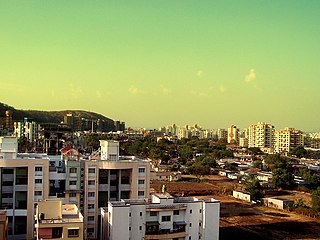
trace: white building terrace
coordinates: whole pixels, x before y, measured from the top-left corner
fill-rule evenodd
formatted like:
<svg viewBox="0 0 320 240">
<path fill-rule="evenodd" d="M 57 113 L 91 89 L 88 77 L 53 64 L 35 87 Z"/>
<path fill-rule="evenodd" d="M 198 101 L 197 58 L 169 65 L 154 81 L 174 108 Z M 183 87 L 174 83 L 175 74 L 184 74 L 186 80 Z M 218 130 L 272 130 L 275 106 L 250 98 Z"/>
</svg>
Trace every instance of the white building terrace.
<svg viewBox="0 0 320 240">
<path fill-rule="evenodd" d="M 214 199 L 180 198 L 175 198 L 167 194 L 155 194 L 151 196 L 151 203 L 145 200 L 125 200 L 109 202 L 108 208 L 101 208 L 102 223 L 101 234 L 101 239 L 108 239 L 112 240 L 119 239 L 175 239 L 183 240 L 188 239 L 197 239 L 212 240 L 219 239 L 219 226 L 220 202 Z"/>
</svg>

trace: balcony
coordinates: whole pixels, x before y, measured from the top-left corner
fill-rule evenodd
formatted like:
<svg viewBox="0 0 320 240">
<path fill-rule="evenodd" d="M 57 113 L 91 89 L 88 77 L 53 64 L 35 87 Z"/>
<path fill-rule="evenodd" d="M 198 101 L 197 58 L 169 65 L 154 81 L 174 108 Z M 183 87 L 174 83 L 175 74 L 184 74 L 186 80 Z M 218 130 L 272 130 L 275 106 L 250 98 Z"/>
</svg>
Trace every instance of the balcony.
<svg viewBox="0 0 320 240">
<path fill-rule="evenodd" d="M 146 239 L 170 239 L 179 238 L 183 238 L 187 236 L 186 232 L 176 232 L 173 230 L 167 233 L 162 233 L 159 231 L 158 233 L 154 233 L 150 234 L 151 233 L 146 233 L 145 238 Z"/>
<path fill-rule="evenodd" d="M 69 173 L 69 178 L 77 178 L 78 174 L 77 176 L 77 173 Z"/>
<path fill-rule="evenodd" d="M 78 190 L 77 185 L 69 185 L 69 190 Z"/>
<path fill-rule="evenodd" d="M 181 238 L 186 236 L 186 222 L 183 221 L 179 222 L 173 222 L 173 229 L 159 229 L 159 225 L 160 225 L 158 221 L 149 221 L 151 222 L 146 222 L 146 228 L 145 239 L 164 239 Z"/>
<path fill-rule="evenodd" d="M 88 178 L 91 179 L 95 179 L 96 175 L 95 173 L 88 173 Z"/>
<path fill-rule="evenodd" d="M 2 193 L 13 193 L 13 186 L 2 186 Z"/>
<path fill-rule="evenodd" d="M 99 191 L 107 191 L 109 189 L 109 185 L 107 184 L 99 184 Z"/>
<path fill-rule="evenodd" d="M 187 204 L 182 204 L 166 205 L 154 204 L 150 204 L 146 207 L 146 211 L 167 211 L 168 209 L 173 210 L 182 210 L 187 209 Z"/>
<path fill-rule="evenodd" d="M 121 184 L 120 186 L 120 190 L 125 191 L 130 191 L 131 189 L 131 185 L 129 184 Z"/>
<path fill-rule="evenodd" d="M 41 171 L 35 171 L 35 176 L 43 176 L 43 172 Z"/>
</svg>

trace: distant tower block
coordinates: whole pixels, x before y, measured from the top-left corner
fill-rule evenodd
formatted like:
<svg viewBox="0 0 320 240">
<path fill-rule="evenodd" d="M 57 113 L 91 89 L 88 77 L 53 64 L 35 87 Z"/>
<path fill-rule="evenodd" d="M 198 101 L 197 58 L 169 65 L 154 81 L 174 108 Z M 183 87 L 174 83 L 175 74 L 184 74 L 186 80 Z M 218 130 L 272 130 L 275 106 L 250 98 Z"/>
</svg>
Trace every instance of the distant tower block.
<svg viewBox="0 0 320 240">
<path fill-rule="evenodd" d="M 12 112 L 11 110 L 10 110 L 8 110 L 5 112 L 6 116 L 6 128 L 13 128 Z"/>
</svg>

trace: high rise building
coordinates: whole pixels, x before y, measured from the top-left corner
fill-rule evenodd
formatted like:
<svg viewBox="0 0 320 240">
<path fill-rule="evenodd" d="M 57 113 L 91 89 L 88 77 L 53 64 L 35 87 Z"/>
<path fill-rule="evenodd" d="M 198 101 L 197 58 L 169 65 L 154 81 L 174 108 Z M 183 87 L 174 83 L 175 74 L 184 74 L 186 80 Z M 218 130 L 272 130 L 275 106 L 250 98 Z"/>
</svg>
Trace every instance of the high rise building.
<svg viewBox="0 0 320 240">
<path fill-rule="evenodd" d="M 218 140 L 223 139 L 227 140 L 227 136 L 228 134 L 227 130 L 223 129 L 217 129 L 217 134 Z"/>
<path fill-rule="evenodd" d="M 286 129 L 276 131 L 275 151 L 278 153 L 287 153 L 295 149 L 296 147 L 305 145 L 304 144 L 304 138 L 303 133 L 301 130 L 297 130 L 293 128 L 284 128 Z"/>
<path fill-rule="evenodd" d="M 13 112 L 11 110 L 7 110 L 5 113 L 6 117 L 6 125 L 5 123 L 6 128 L 12 129 L 13 127 L 13 121 L 12 116 Z"/>
<path fill-rule="evenodd" d="M 26 137 L 29 143 L 35 143 L 40 137 L 40 125 L 32 120 L 33 119 L 26 118 L 25 117 L 23 122 L 14 122 L 14 131 L 13 136 L 17 137 L 18 138 L 22 137 Z"/>
<path fill-rule="evenodd" d="M 6 209 L 8 220 L 8 232 L 12 240 L 13 239 L 33 239 L 34 208 L 34 204 L 40 200 L 48 198 L 49 190 L 49 160 L 41 156 L 35 157 L 26 156 L 27 158 L 17 156 L 17 142 L 16 138 L 10 137 L 0 137 L 0 209 Z"/>
<path fill-rule="evenodd" d="M 84 174 L 85 178 L 84 185 L 84 191 L 85 195 L 84 200 L 84 220 L 88 239 L 95 239 L 99 237 L 99 226 L 100 207 L 108 207 L 108 201 L 117 201 L 121 199 L 148 199 L 149 195 L 150 171 L 150 165 L 149 161 L 143 160 L 133 157 L 119 156 L 119 142 L 115 141 L 100 140 L 101 153 L 96 157 L 92 157 L 91 160 L 85 161 L 85 165 Z"/>
<path fill-rule="evenodd" d="M 272 152 L 274 147 L 275 135 L 275 129 L 273 125 L 267 123 L 259 122 L 257 124 L 253 124 L 249 126 L 248 131 L 248 147 L 257 147 L 271 151 Z"/>
<path fill-rule="evenodd" d="M 235 125 L 231 125 L 228 129 L 228 135 L 227 142 L 230 143 L 234 143 L 239 144 L 239 127 L 238 129 Z"/>
</svg>

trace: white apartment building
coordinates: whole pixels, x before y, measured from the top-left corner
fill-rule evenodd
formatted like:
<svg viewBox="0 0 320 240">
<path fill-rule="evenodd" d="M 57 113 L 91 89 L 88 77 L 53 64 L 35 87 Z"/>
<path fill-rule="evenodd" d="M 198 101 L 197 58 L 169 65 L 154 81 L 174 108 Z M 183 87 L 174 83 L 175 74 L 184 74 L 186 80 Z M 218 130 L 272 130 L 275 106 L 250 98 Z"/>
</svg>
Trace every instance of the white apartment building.
<svg viewBox="0 0 320 240">
<path fill-rule="evenodd" d="M 0 137 L 0 209 L 5 210 L 8 218 L 8 232 L 11 239 L 33 239 L 34 207 L 35 203 L 48 197 L 49 191 L 49 160 L 42 155 L 33 156 L 27 155 L 17 156 L 17 139 L 13 137 Z"/>
<path fill-rule="evenodd" d="M 180 198 L 174 198 L 168 194 L 153 194 L 151 203 L 143 200 L 123 200 L 115 202 L 109 202 L 108 208 L 101 208 L 102 225 L 101 232 L 101 239 L 115 240 L 130 239 L 167 239 L 190 240 L 219 240 L 219 228 L 220 202 L 214 199 Z"/>
<path fill-rule="evenodd" d="M 89 239 L 95 239 L 99 237 L 99 219 L 98 217 L 100 213 L 99 208 L 108 206 L 108 201 L 118 201 L 121 199 L 148 199 L 149 195 L 150 171 L 150 161 L 142 160 L 132 156 L 128 157 L 124 156 L 119 156 L 119 142 L 115 141 L 110 141 L 100 140 L 101 151 L 101 155 L 94 159 L 88 160 L 85 163 L 84 176 L 85 176 L 84 185 L 84 221 L 87 235 L 85 236 Z"/>
<path fill-rule="evenodd" d="M 234 142 L 238 144 L 239 144 L 239 127 L 238 129 L 235 125 L 231 125 L 228 129 L 228 133 L 227 140 L 228 143 Z"/>
<path fill-rule="evenodd" d="M 274 145 L 275 133 L 275 129 L 273 125 L 267 123 L 259 122 L 257 124 L 253 124 L 249 126 L 248 131 L 248 147 L 258 147 L 264 149 L 270 149 L 271 153 L 273 151 Z"/>
<path fill-rule="evenodd" d="M 303 133 L 301 130 L 297 130 L 293 128 L 284 128 L 286 129 L 276 131 L 275 151 L 278 153 L 287 153 L 299 146 L 303 146 L 304 144 L 304 138 Z"/>
<path fill-rule="evenodd" d="M 23 122 L 14 122 L 14 136 L 18 138 L 22 137 L 26 137 L 30 143 L 34 142 L 37 138 L 38 140 L 40 136 L 40 125 L 37 123 L 26 118 L 25 118 Z"/>
<path fill-rule="evenodd" d="M 178 128 L 177 133 L 178 140 L 179 139 L 185 138 L 187 139 L 191 138 L 191 131 L 189 129 L 185 128 Z"/>
</svg>

